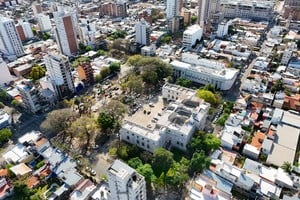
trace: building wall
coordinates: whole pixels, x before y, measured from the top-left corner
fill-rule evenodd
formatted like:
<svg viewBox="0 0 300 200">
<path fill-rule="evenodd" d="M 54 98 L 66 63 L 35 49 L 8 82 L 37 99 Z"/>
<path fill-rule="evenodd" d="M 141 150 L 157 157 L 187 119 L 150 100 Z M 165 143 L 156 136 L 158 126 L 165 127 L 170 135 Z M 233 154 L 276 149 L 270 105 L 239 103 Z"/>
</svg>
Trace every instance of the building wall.
<svg viewBox="0 0 300 200">
<path fill-rule="evenodd" d="M 166 0 L 166 17 L 167 19 L 171 19 L 176 16 L 179 16 L 180 2 L 180 0 Z"/>
<path fill-rule="evenodd" d="M 77 20 L 74 13 L 56 12 L 54 15 L 56 27 L 56 35 L 58 44 L 61 52 L 65 55 L 70 56 L 78 51 L 77 37 L 76 26 Z"/>
<path fill-rule="evenodd" d="M 21 40 L 22 41 L 26 40 L 26 38 L 23 28 L 19 23 L 17 26 L 16 24 L 16 29 Z"/>
<path fill-rule="evenodd" d="M 39 24 L 40 31 L 50 31 L 52 28 L 51 22 L 49 16 L 47 15 L 41 14 L 37 16 L 38 26 Z"/>
<path fill-rule="evenodd" d="M 5 53 L 3 54 L 11 55 L 15 55 L 18 57 L 19 57 L 24 55 L 24 51 L 23 46 L 21 40 L 19 36 L 13 20 L 11 19 L 0 17 L 0 34 L 1 36 L 0 41 L 1 39 L 0 46 L 0 50 L 1 50 Z"/>
<path fill-rule="evenodd" d="M 233 18 L 239 17 L 243 18 L 262 19 L 266 20 L 270 19 L 273 15 L 273 8 L 274 4 L 273 3 L 269 1 L 265 1 L 265 0 L 261 2 L 266 4 L 262 6 L 260 6 L 260 4 L 254 1 L 251 1 L 247 0 L 243 1 L 239 0 L 239 1 L 228 0 L 226 1 L 222 1 L 220 5 L 221 12 L 224 14 L 224 17 Z"/>
</svg>

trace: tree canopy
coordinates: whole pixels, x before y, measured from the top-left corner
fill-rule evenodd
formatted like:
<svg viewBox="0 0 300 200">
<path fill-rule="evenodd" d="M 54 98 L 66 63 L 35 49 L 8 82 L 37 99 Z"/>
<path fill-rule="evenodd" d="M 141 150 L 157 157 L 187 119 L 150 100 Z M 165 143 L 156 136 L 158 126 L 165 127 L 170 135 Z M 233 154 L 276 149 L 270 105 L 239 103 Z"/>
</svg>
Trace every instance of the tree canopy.
<svg viewBox="0 0 300 200">
<path fill-rule="evenodd" d="M 163 148 L 159 148 L 154 151 L 154 153 L 152 163 L 153 168 L 156 175 L 159 176 L 162 172 L 167 173 L 168 169 L 169 170 L 173 163 L 174 162 L 173 157 L 173 153 Z"/>
<path fill-rule="evenodd" d="M 71 109 L 67 108 L 64 109 L 54 110 L 47 114 L 47 115 L 46 119 L 42 122 L 41 127 L 44 131 L 54 134 L 58 134 L 63 133 L 64 136 L 66 129 L 70 126 L 71 122 L 75 120 L 77 117 L 77 113 L 73 112 Z"/>
<path fill-rule="evenodd" d="M 208 168 L 210 163 L 210 159 L 205 155 L 204 151 L 199 151 L 201 152 L 195 152 L 192 157 L 189 170 L 192 175 L 194 172 L 201 172 L 206 168 Z"/>
<path fill-rule="evenodd" d="M 192 85 L 192 81 L 188 79 L 182 78 L 178 78 L 176 82 L 176 84 L 181 86 L 184 87 L 190 88 Z"/>
<path fill-rule="evenodd" d="M 165 78 L 171 75 L 172 75 L 172 69 L 169 63 L 167 63 L 158 58 L 148 57 L 144 57 L 139 55 L 135 55 L 130 57 L 129 58 L 126 64 L 132 67 L 133 71 L 133 73 L 137 76 L 141 75 L 141 76 L 143 80 L 146 84 L 154 85 L 155 86 Z"/>
<path fill-rule="evenodd" d="M 6 141 L 10 138 L 12 137 L 12 133 L 10 129 L 6 128 L 2 129 L 0 131 L 0 143 L 2 143 Z"/>
<path fill-rule="evenodd" d="M 42 66 L 35 64 L 34 64 L 29 75 L 31 79 L 36 80 L 37 80 L 45 76 L 46 71 L 45 68 L 42 67 Z"/>
<path fill-rule="evenodd" d="M 215 105 L 217 102 L 217 100 L 214 93 L 208 90 L 203 89 L 199 89 L 197 94 L 199 98 L 203 99 L 207 102 L 213 105 Z"/>
</svg>

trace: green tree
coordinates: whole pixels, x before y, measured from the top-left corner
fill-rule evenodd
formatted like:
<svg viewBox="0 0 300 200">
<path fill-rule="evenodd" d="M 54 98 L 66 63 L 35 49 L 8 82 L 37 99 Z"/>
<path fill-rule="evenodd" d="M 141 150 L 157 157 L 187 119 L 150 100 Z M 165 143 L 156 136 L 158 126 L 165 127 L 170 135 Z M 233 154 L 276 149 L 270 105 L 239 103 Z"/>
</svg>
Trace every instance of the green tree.
<svg viewBox="0 0 300 200">
<path fill-rule="evenodd" d="M 210 151 L 218 149 L 220 147 L 221 143 L 220 139 L 215 136 L 212 134 L 205 134 L 203 142 L 203 145 L 205 152 L 210 152 Z"/>
<path fill-rule="evenodd" d="M 162 35 L 161 42 L 164 43 L 168 44 L 172 41 L 172 37 L 169 35 L 164 35 L 163 37 Z"/>
<path fill-rule="evenodd" d="M 224 126 L 229 116 L 229 114 L 228 113 L 224 113 L 224 115 L 223 113 L 217 121 L 216 124 L 220 126 Z"/>
<path fill-rule="evenodd" d="M 105 78 L 110 75 L 111 72 L 109 67 L 103 67 L 100 72 L 101 77 L 104 78 Z"/>
<path fill-rule="evenodd" d="M 15 99 L 11 101 L 11 105 L 15 108 L 16 108 L 20 106 L 20 102 Z"/>
<path fill-rule="evenodd" d="M 86 53 L 87 52 L 92 50 L 92 47 L 90 46 L 86 46 L 85 49 Z"/>
<path fill-rule="evenodd" d="M 290 174 L 292 172 L 293 168 L 292 164 L 289 162 L 284 162 L 282 166 L 281 167 L 284 171 Z"/>
<path fill-rule="evenodd" d="M 104 106 L 104 110 L 109 114 L 115 119 L 117 120 L 121 120 L 124 116 L 127 111 L 127 109 L 126 105 L 125 105 L 121 102 L 117 100 L 111 100 L 109 103 Z"/>
<path fill-rule="evenodd" d="M 142 78 L 143 80 L 146 84 L 150 84 L 155 85 L 158 81 L 158 76 L 156 72 L 151 70 L 147 70 L 142 74 Z"/>
<path fill-rule="evenodd" d="M 128 159 L 128 165 L 133 168 L 136 169 L 141 166 L 143 165 L 142 160 L 140 158 L 136 157 L 133 158 L 132 157 L 129 161 Z"/>
<path fill-rule="evenodd" d="M 194 24 L 195 24 L 197 20 L 197 16 L 193 15 L 191 18 L 191 23 Z"/>
<path fill-rule="evenodd" d="M 205 90 L 207 90 L 213 93 L 215 93 L 215 89 L 214 85 L 210 84 L 206 84 L 203 88 Z"/>
<path fill-rule="evenodd" d="M 82 63 L 88 62 L 88 63 L 92 60 L 90 58 L 81 56 L 77 58 L 76 57 L 75 61 L 73 61 L 72 65 L 71 63 L 72 68 L 76 68 Z"/>
<path fill-rule="evenodd" d="M 62 141 L 63 143 L 65 139 L 68 134 L 67 129 L 76 118 L 77 118 L 78 114 L 72 111 L 73 110 L 69 108 L 65 108 L 65 109 L 54 110 L 47 114 L 46 119 L 42 122 L 41 127 L 42 130 L 48 133 L 52 134 L 56 134 L 61 135 L 63 139 Z"/>
<path fill-rule="evenodd" d="M 154 182 L 156 178 L 156 176 L 155 176 L 152 168 L 150 164 L 147 163 L 147 164 L 142 165 L 137 168 L 136 171 L 145 177 L 146 182 L 148 186 L 152 183 L 150 182 Z"/>
<path fill-rule="evenodd" d="M 180 193 L 184 187 L 185 183 L 187 182 L 189 178 L 188 171 L 189 165 L 189 161 L 185 158 L 183 157 L 180 162 L 174 162 L 172 166 L 168 171 L 166 175 L 166 183 L 171 186 L 176 188 Z"/>
<path fill-rule="evenodd" d="M 140 76 L 132 75 L 127 79 L 129 80 L 125 83 L 125 87 L 130 91 L 128 92 L 133 92 L 138 94 L 142 93 L 143 89 L 143 81 L 141 77 Z"/>
<path fill-rule="evenodd" d="M 202 89 L 198 90 L 197 94 L 199 98 L 203 99 L 207 102 L 213 105 L 215 105 L 217 102 L 217 98 L 216 100 L 215 94 L 210 91 Z"/>
<path fill-rule="evenodd" d="M 205 155 L 204 151 L 199 151 L 201 152 L 195 152 L 192 157 L 189 168 L 191 174 L 193 174 L 195 172 L 203 172 L 204 169 L 208 168 L 210 163 L 210 159 Z"/>
<path fill-rule="evenodd" d="M 154 153 L 152 162 L 152 166 L 154 171 L 157 176 L 159 176 L 162 172 L 167 173 L 168 169 L 169 170 L 173 163 L 174 162 L 173 157 L 173 153 L 163 148 L 159 148 L 154 151 Z"/>
<path fill-rule="evenodd" d="M 101 74 L 97 74 L 99 75 L 96 75 L 95 80 L 96 83 L 101 83 L 102 79 L 102 78 Z"/>
<path fill-rule="evenodd" d="M 107 54 L 108 53 L 104 50 L 101 50 L 101 49 L 97 51 L 97 54 L 100 56 L 106 56 Z"/>
<path fill-rule="evenodd" d="M 284 86 L 283 80 L 282 79 L 278 79 L 275 83 L 271 88 L 271 92 L 276 94 L 278 91 L 283 91 L 285 87 Z"/>
<path fill-rule="evenodd" d="M 114 129 L 116 122 L 116 120 L 111 115 L 104 111 L 105 112 L 100 112 L 98 118 L 98 123 L 102 131 L 105 131 L 103 132 L 107 133 L 109 129 Z"/>
<path fill-rule="evenodd" d="M 2 143 L 6 141 L 10 138 L 12 137 L 12 133 L 10 129 L 6 128 L 2 129 L 0 131 L 0 143 Z"/>
<path fill-rule="evenodd" d="M 98 125 L 93 117 L 84 116 L 80 116 L 82 117 L 78 118 L 73 122 L 71 124 L 68 131 L 72 136 L 78 138 L 81 144 L 84 155 L 88 150 L 91 145 L 92 142 L 96 135 L 100 132 L 99 129 Z"/>
<path fill-rule="evenodd" d="M 29 75 L 31 79 L 35 80 L 35 81 L 45 76 L 46 71 L 42 66 L 35 64 L 34 64 Z"/>
<path fill-rule="evenodd" d="M 183 78 L 179 78 L 178 80 L 177 78 L 176 84 L 181 86 L 184 87 L 190 88 L 192 85 L 192 81 L 188 79 Z"/>
<path fill-rule="evenodd" d="M 129 66 L 137 67 L 138 66 L 138 62 L 144 57 L 140 55 L 132 55 L 134 56 L 130 56 L 127 61 L 126 64 Z"/>
<path fill-rule="evenodd" d="M 110 64 L 109 67 L 111 73 L 115 72 L 119 72 L 121 68 L 121 63 L 119 62 L 114 62 Z"/>
</svg>

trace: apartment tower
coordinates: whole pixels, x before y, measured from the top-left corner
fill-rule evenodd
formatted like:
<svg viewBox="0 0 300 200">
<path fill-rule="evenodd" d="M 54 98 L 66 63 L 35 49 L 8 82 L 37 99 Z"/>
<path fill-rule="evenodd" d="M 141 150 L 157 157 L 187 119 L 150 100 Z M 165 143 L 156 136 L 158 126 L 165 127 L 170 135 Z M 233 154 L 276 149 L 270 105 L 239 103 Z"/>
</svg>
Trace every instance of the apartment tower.
<svg viewBox="0 0 300 200">
<path fill-rule="evenodd" d="M 73 80 L 71 72 L 70 65 L 69 61 L 67 57 L 61 54 L 57 54 L 56 52 L 50 52 L 52 53 L 48 53 L 48 55 L 44 56 L 44 60 L 46 67 L 47 71 L 47 75 L 49 76 L 55 90 L 56 96 L 59 98 L 63 98 L 72 95 L 75 91 L 74 83 Z"/>
<path fill-rule="evenodd" d="M 146 183 L 144 177 L 136 172 L 135 170 L 126 164 L 119 160 L 115 160 L 113 164 L 107 169 L 109 187 L 111 194 L 111 199 L 116 200 L 146 200 Z"/>
<path fill-rule="evenodd" d="M 168 16 L 166 16 L 168 20 L 173 18 L 173 17 L 181 15 L 180 14 L 180 7 L 182 8 L 181 4 L 181 0 L 167 0 L 166 3 L 166 15 Z"/>
<path fill-rule="evenodd" d="M 24 55 L 24 51 L 21 40 L 19 36 L 13 20 L 5 17 L 0 17 L 0 52 L 2 52 L 5 56 L 10 57 L 12 57 L 12 59 L 15 59 L 15 57 L 19 57 Z"/>
<path fill-rule="evenodd" d="M 136 37 L 136 41 L 138 44 L 145 45 L 149 45 L 150 43 L 150 28 L 146 21 L 143 18 L 139 21 L 141 22 L 136 23 L 135 27 Z"/>
<path fill-rule="evenodd" d="M 78 49 L 77 36 L 77 19 L 76 14 L 77 13 L 73 12 L 58 11 L 53 13 L 56 26 L 55 30 L 57 42 L 59 46 L 59 48 L 62 54 L 69 56 L 73 55 L 73 54 L 77 53 Z"/>
</svg>

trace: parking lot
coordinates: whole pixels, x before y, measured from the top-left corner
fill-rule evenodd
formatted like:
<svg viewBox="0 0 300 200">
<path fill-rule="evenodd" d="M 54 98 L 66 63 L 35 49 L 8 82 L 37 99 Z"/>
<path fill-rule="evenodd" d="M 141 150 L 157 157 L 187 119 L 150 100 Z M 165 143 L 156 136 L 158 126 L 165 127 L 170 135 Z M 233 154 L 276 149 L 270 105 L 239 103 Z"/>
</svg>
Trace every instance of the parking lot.
<svg viewBox="0 0 300 200">
<path fill-rule="evenodd" d="M 150 100 L 145 102 L 135 113 L 131 115 L 131 114 L 125 116 L 125 120 L 128 121 L 136 123 L 142 126 L 150 128 L 154 128 L 155 127 L 155 123 L 154 118 L 156 118 L 159 113 L 161 113 L 164 107 L 166 106 L 162 98 L 162 96 L 156 96 Z"/>
</svg>

